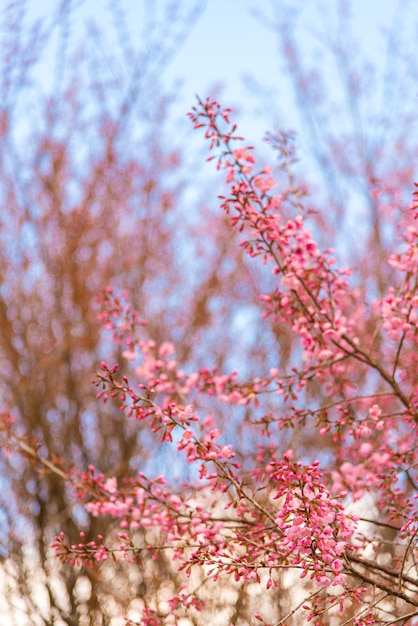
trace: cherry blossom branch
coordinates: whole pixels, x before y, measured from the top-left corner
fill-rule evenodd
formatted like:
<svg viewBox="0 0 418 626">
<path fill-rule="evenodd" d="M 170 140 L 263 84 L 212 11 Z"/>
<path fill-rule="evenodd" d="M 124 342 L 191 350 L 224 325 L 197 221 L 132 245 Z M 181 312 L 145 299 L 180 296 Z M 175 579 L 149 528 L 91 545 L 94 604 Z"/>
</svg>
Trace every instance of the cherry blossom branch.
<svg viewBox="0 0 418 626">
<path fill-rule="evenodd" d="M 207 120 L 208 128 L 205 135 L 211 140 L 210 147 L 224 145 L 224 150 L 218 158 L 218 167 L 224 166 L 230 170 L 226 181 L 232 180 L 237 171 L 238 181 L 230 199 L 225 199 L 223 206 L 228 213 L 231 202 L 240 214 L 239 219 L 249 224 L 259 236 L 261 244 L 260 251 L 264 249 L 266 257 L 272 258 L 283 275 L 288 273 L 287 267 L 278 256 L 274 246 L 277 242 L 277 228 L 267 217 L 266 212 L 272 203 L 280 204 L 280 200 L 267 194 L 267 190 L 274 186 L 265 169 L 260 175 L 249 176 L 254 159 L 248 149 L 231 150 L 230 142 L 241 138 L 234 135 L 235 125 L 228 133 L 223 133 L 217 124 L 217 117 L 221 115 L 224 121 L 229 122 L 229 110 L 221 111 L 218 103 L 198 100 L 200 111 L 195 108 L 191 116 L 196 129 L 205 124 L 199 120 Z M 342 352 L 377 371 L 380 375 L 392 388 L 395 395 L 408 410 L 413 410 L 408 398 L 402 391 L 396 380 L 376 361 L 365 351 L 347 333 L 341 332 L 340 337 L 351 349 L 335 337 L 331 337 L 330 342 Z M 315 316 L 296 289 L 290 288 L 290 292 L 312 324 L 318 319 L 320 329 L 324 325 L 334 326 L 334 322 L 313 293 L 303 276 L 296 272 L 294 278 L 308 297 L 317 313 Z M 260 212 L 253 215 L 249 207 L 252 200 Z M 251 255 L 256 255 L 250 246 L 247 250 Z M 267 223 L 265 228 L 260 226 L 263 220 Z M 320 342 L 319 328 L 315 332 Z M 414 419 L 418 420 L 418 414 L 414 414 Z M 332 307 L 332 300 L 327 302 Z M 334 276 L 328 268 L 327 272 Z M 266 238 L 268 232 L 270 239 Z M 257 189 L 254 182 L 257 181 Z"/>
</svg>

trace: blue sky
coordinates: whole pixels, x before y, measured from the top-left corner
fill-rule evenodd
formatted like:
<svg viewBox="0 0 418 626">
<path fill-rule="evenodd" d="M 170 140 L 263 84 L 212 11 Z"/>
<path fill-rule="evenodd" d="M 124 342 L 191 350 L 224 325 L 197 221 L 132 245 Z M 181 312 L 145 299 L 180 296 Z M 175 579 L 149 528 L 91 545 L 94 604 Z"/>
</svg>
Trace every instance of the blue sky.
<svg viewBox="0 0 418 626">
<path fill-rule="evenodd" d="M 340 0 L 220 0 L 204 0 L 202 13 L 180 46 L 176 46 L 175 53 L 166 68 L 164 82 L 167 88 L 181 81 L 176 110 L 184 115 L 193 103 L 195 94 L 204 97 L 212 92 L 215 85 L 223 85 L 222 102 L 239 109 L 245 132 L 255 138 L 262 136 L 267 129 L 269 122 L 259 105 L 257 93 L 245 86 L 244 77 L 253 77 L 264 87 L 268 87 L 277 93 L 281 109 L 285 110 L 287 126 L 298 126 L 292 115 L 292 102 L 277 49 L 277 38 L 271 27 L 274 12 L 281 18 L 289 14 L 289 8 L 300 7 L 300 46 L 307 51 L 312 49 L 312 35 L 318 39 L 332 30 L 333 14 Z M 383 56 L 382 39 L 379 35 L 380 28 L 391 23 L 398 6 L 406 13 L 410 2 L 403 0 L 352 0 L 352 30 L 369 59 L 381 62 Z M 127 28 L 134 44 L 146 48 L 149 36 L 153 36 L 150 26 L 154 18 L 157 22 L 168 5 L 170 0 L 121 0 L 117 3 L 124 8 L 127 18 Z M 103 0 L 85 0 L 78 3 L 71 21 L 71 33 L 73 40 L 84 40 L 87 22 L 93 20 L 110 44 L 105 53 L 112 57 L 112 46 L 116 44 L 109 14 L 109 7 L 115 7 L 114 3 Z M 37 1 L 29 4 L 29 10 L 35 14 L 49 16 L 56 5 L 55 0 Z M 52 75 L 53 56 L 44 59 L 45 76 Z M 195 0 L 180 0 L 181 11 L 186 12 L 195 5 Z M 263 14 L 265 20 L 255 17 L 255 13 Z"/>
<path fill-rule="evenodd" d="M 196 92 L 203 97 L 211 92 L 213 85 L 223 85 L 222 98 L 223 103 L 239 108 L 244 126 L 243 133 L 261 137 L 267 129 L 268 121 L 260 110 L 257 94 L 245 85 L 245 77 L 254 77 L 260 84 L 277 92 L 277 97 L 280 101 L 280 108 L 286 112 L 288 125 L 296 124 L 296 119 L 292 114 L 292 102 L 278 53 L 277 38 L 271 27 L 274 10 L 281 17 L 286 17 L 287 10 L 284 5 L 302 7 L 300 15 L 301 31 L 300 47 L 314 45 L 308 36 L 310 32 L 321 38 L 322 33 L 327 33 L 328 19 L 332 25 L 332 14 L 338 2 L 334 0 L 299 2 L 282 2 L 278 0 L 208 0 L 204 12 L 167 71 L 167 77 L 183 77 L 180 106 L 187 109 Z M 353 0 L 352 30 L 369 59 L 381 64 L 383 50 L 380 28 L 391 24 L 398 2 L 391 0 Z M 265 23 L 255 16 L 255 11 L 265 15 Z"/>
</svg>

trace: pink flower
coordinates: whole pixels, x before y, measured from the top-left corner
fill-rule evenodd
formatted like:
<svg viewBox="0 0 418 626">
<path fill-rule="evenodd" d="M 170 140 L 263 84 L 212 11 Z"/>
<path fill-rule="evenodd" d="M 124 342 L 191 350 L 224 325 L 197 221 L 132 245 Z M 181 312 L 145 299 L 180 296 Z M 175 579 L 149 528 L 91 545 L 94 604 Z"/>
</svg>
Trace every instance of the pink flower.
<svg viewBox="0 0 418 626">
<path fill-rule="evenodd" d="M 360 446 L 359 451 L 360 456 L 365 457 L 369 456 L 370 453 L 373 447 L 371 443 L 367 442 L 363 442 Z"/>
</svg>

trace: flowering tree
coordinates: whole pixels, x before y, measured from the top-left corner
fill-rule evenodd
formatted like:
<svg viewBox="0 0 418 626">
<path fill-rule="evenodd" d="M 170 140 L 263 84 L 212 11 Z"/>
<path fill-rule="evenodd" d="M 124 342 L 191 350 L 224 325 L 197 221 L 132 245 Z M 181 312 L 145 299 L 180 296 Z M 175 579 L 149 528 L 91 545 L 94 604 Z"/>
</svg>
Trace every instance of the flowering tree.
<svg viewBox="0 0 418 626">
<path fill-rule="evenodd" d="M 397 207 L 398 243 L 387 261 L 394 270 L 394 280 L 382 298 L 375 299 L 349 269 L 339 269 L 331 249 L 321 250 L 317 245 L 306 202 L 293 183 L 278 191 L 271 167 L 258 168 L 254 150 L 243 142 L 230 122 L 230 110 L 209 99 L 196 105 L 190 116 L 196 128 L 203 128 L 218 169 L 225 172 L 228 191 L 220 199 L 232 227 L 240 231 L 242 249 L 271 276 L 271 290 L 259 295 L 265 320 L 288 327 L 295 340 L 288 371 L 273 367 L 245 380 L 237 373 L 204 366 L 190 373 L 180 368 L 172 341 L 157 341 L 126 295 L 116 295 L 110 286 L 100 294 L 100 319 L 120 348 L 122 361 L 135 368 L 132 372 L 103 362 L 94 380 L 98 401 L 117 405 L 124 414 L 148 432 L 150 448 L 175 449 L 181 458 L 171 474 L 149 476 L 146 472 L 120 479 L 98 472 L 92 464 L 82 475 L 36 452 L 6 423 L 10 441 L 32 454 L 38 465 L 62 476 L 73 487 L 90 515 L 103 521 L 104 533 L 93 537 L 81 532 L 77 539 L 59 533 L 52 545 L 61 561 L 92 569 L 121 561 L 151 577 L 167 553 L 172 564 L 172 582 L 143 598 L 126 622 L 147 625 L 213 623 L 213 609 L 221 602 L 215 623 L 313 624 L 415 624 L 418 617 L 417 582 L 417 461 L 416 454 L 417 400 L 416 349 L 417 335 L 417 243 L 418 191 L 414 192 L 412 204 Z M 228 425 L 218 417 L 219 405 L 226 405 L 231 421 L 241 424 L 242 439 L 228 435 Z M 286 135 L 274 141 L 282 157 L 286 158 Z M 228 592 L 235 593 L 233 603 L 222 597 Z M 251 618 L 251 595 L 257 602 Z M 380 188 L 376 184 L 375 195 L 378 203 Z"/>
<path fill-rule="evenodd" d="M 225 212 L 210 209 L 200 198 L 195 211 L 184 191 L 189 188 L 185 151 L 169 141 L 168 106 L 156 80 L 190 23 L 171 2 L 150 37 L 147 51 L 134 50 L 118 2 L 112 11 L 122 55 L 101 59 L 97 51 L 106 48 L 99 30 L 89 29 L 94 53 L 73 49 L 71 3 L 62 2 L 51 16 L 50 32 L 37 24 L 26 30 L 25 2 L 9 2 L 2 16 L 2 109 L 0 119 L 0 192 L 3 209 L 1 223 L 0 353 L 2 429 L 0 519 L 1 569 L 0 625 L 10 626 L 13 603 L 21 610 L 14 623 L 58 624 L 122 624 L 121 611 L 134 623 L 305 624 L 311 613 L 313 623 L 414 623 L 416 606 L 414 431 L 415 204 L 409 207 L 416 148 L 412 132 L 415 108 L 392 119 L 377 117 L 368 97 L 370 78 L 353 59 L 344 17 L 333 48 L 341 72 L 351 126 L 345 135 L 331 132 L 329 101 L 297 48 L 291 22 L 277 25 L 309 137 L 327 187 L 322 197 L 302 178 L 295 166 L 293 138 L 288 132 L 269 137 L 278 157 L 278 171 L 267 170 L 230 127 L 227 114 L 214 103 L 201 103 L 192 116 L 195 124 L 203 124 L 227 183 L 219 188 Z M 36 89 L 36 67 L 49 33 L 59 31 L 54 89 L 47 94 Z M 361 230 L 352 229 L 352 188 L 364 196 Z M 394 94 L 396 47 L 391 35 L 385 94 Z M 100 358 L 105 361 L 94 382 L 89 381 Z M 19 121 L 30 111 L 28 129 Z M 348 259 L 354 271 L 342 270 Z M 54 557 L 51 542 L 63 563 Z"/>
</svg>

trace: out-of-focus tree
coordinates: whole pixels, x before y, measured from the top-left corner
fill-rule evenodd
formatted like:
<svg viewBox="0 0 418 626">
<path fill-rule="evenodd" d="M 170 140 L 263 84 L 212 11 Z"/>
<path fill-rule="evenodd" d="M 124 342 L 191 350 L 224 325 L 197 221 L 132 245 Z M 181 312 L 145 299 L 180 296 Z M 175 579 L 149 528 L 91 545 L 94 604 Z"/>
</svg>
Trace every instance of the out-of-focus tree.
<svg viewBox="0 0 418 626">
<path fill-rule="evenodd" d="M 85 38 L 76 35 L 84 6 L 62 1 L 39 20 L 33 15 L 34 7 L 21 2 L 10 2 L 2 9 L 2 96 L 0 154 L 0 195 L 2 207 L 0 239 L 1 268 L 0 311 L 1 410 L 11 410 L 31 446 L 57 460 L 66 458 L 66 467 L 83 468 L 90 462 L 117 476 L 125 476 L 143 466 L 158 468 L 168 458 L 151 447 L 149 436 L 124 420 L 117 408 L 110 406 L 98 417 L 90 378 L 100 360 L 109 354 L 109 342 L 97 318 L 96 295 L 105 284 L 130 291 L 134 306 L 142 310 L 157 341 L 169 335 L 181 346 L 179 355 L 185 364 L 235 365 L 248 356 L 248 371 L 252 370 L 250 355 L 266 360 L 279 333 L 273 325 L 259 337 L 255 329 L 244 336 L 242 330 L 257 319 L 260 273 L 249 266 L 230 233 L 227 220 L 205 201 L 194 180 L 206 186 L 195 171 L 190 177 L 189 155 L 172 127 L 171 107 L 173 96 L 165 92 L 161 81 L 173 55 L 199 16 L 203 3 L 160 3 L 158 7 L 143 3 L 143 25 L 140 42 L 137 46 L 122 4 L 111 5 L 107 30 L 102 31 L 96 22 L 87 23 Z M 2 457 L 2 574 L 4 581 L 3 612 L 11 622 L 17 602 L 16 623 L 49 623 L 54 619 L 77 625 L 85 613 L 96 623 L 118 613 L 126 600 L 126 586 L 92 572 L 86 575 L 87 592 L 79 593 L 76 575 L 51 564 L 48 546 L 59 527 L 72 534 L 80 525 L 92 534 L 103 530 L 102 522 L 88 518 L 73 496 L 45 466 L 35 471 L 29 458 Z M 141 596 L 148 592 L 144 580 L 137 572 L 131 581 Z M 286 341 L 279 348 L 286 357 Z M 231 421 L 231 433 L 239 425 Z"/>
<path fill-rule="evenodd" d="M 85 38 L 76 38 L 73 24 L 82 8 L 61 1 L 48 16 L 36 21 L 25 2 L 11 2 L 2 8 L 2 38 L 0 172 L 1 221 L 0 358 L 2 409 L 10 408 L 35 448 L 80 469 L 90 461 L 123 477 L 151 458 L 156 466 L 159 462 L 149 444 L 112 406 L 98 417 L 93 403 L 95 391 L 89 380 L 99 361 L 108 353 L 108 344 L 97 318 L 96 293 L 109 283 L 135 292 L 135 304 L 145 310 L 156 338 L 173 331 L 183 347 L 183 360 L 200 358 L 205 351 L 197 339 L 202 328 L 213 328 L 219 315 L 229 316 L 221 297 L 242 255 L 229 256 L 227 250 L 229 240 L 224 219 L 213 218 L 209 207 L 195 220 L 196 206 L 187 199 L 190 181 L 184 166 L 184 148 L 174 141 L 170 126 L 170 97 L 162 90 L 160 76 L 201 11 L 201 3 L 165 3 L 152 9 L 144 2 L 144 29 L 139 46 L 130 35 L 122 4 L 113 5 L 108 12 L 115 29 L 104 34 L 95 23 L 89 23 Z M 125 600 L 125 586 L 95 573 L 87 574 L 88 600 L 81 600 L 76 576 L 67 570 L 60 573 L 50 561 L 48 547 L 58 526 L 72 533 L 78 526 L 99 532 L 103 525 L 89 519 L 53 473 L 35 471 L 28 459 L 2 458 L 1 535 L 4 588 L 2 611 L 13 622 L 13 605 L 17 603 L 16 623 L 58 623 L 79 624 L 85 612 L 95 624 L 109 618 L 110 605 Z M 219 340 L 212 356 L 221 363 L 227 356 L 226 343 Z M 132 581 L 142 595 L 148 591 L 139 574 Z M 225 245 L 222 253 L 212 247 L 214 237 Z M 106 38 L 113 32 L 117 42 L 110 48 Z M 230 296 L 239 303 L 240 293 Z"/>
</svg>

